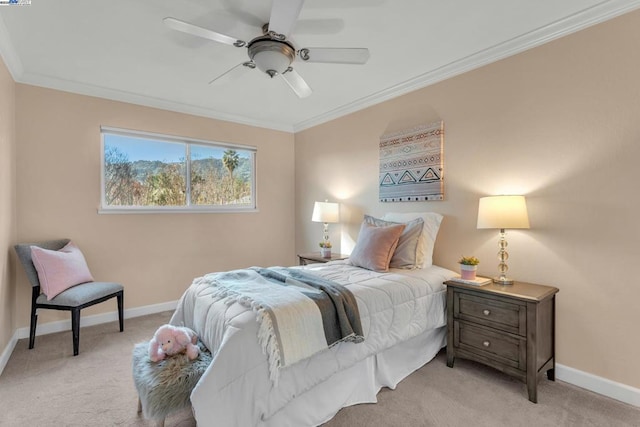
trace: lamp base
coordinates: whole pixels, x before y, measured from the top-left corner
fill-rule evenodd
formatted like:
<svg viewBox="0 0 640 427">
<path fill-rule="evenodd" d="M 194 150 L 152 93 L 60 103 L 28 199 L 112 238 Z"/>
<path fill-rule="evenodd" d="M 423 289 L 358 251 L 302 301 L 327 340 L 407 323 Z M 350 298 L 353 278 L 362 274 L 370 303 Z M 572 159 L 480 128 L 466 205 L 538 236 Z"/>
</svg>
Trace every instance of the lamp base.
<svg viewBox="0 0 640 427">
<path fill-rule="evenodd" d="M 494 276 L 493 281 L 495 284 L 504 285 L 513 285 L 514 281 L 514 280 L 509 278 L 503 277 L 495 277 Z"/>
</svg>

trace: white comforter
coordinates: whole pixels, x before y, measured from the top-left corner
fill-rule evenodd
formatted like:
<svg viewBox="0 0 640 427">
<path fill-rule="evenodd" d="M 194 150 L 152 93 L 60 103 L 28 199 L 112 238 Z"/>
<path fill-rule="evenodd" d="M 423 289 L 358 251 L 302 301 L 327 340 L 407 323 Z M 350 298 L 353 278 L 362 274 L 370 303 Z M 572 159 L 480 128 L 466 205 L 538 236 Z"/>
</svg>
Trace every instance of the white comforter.
<svg viewBox="0 0 640 427">
<path fill-rule="evenodd" d="M 298 412 L 308 406 L 308 416 L 304 417 L 305 422 L 314 425 L 324 421 L 341 408 L 327 408 L 327 402 L 317 403 L 322 409 L 313 407 L 312 392 L 330 379 L 335 382 L 343 371 L 370 357 L 431 330 L 442 329 L 446 322 L 444 281 L 454 276 L 454 272 L 435 266 L 421 270 L 397 270 L 387 273 L 378 273 L 352 266 L 345 262 L 307 265 L 307 270 L 346 286 L 356 297 L 366 341 L 358 344 L 347 342 L 340 343 L 325 351 L 282 370 L 277 388 L 270 380 L 267 358 L 258 344 L 256 315 L 252 310 L 235 303 L 229 306 L 219 302 L 212 303 L 210 287 L 195 283 L 183 294 L 171 323 L 193 328 L 214 355 L 213 361 L 192 393 L 192 406 L 199 426 L 235 426 L 300 425 L 300 420 L 289 422 L 286 413 L 289 407 L 296 406 Z M 443 343 L 443 333 L 438 335 L 438 349 Z"/>
</svg>

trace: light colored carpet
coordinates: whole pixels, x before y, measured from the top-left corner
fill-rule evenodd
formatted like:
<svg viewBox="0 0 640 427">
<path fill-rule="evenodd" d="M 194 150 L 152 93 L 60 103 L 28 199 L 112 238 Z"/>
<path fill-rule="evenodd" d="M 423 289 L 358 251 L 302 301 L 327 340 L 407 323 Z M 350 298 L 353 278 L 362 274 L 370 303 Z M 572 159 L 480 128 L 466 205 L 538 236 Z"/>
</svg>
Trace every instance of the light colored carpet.
<svg viewBox="0 0 640 427">
<path fill-rule="evenodd" d="M 171 313 L 166 312 L 158 314 L 125 320 L 124 332 L 118 332 L 117 322 L 81 328 L 79 356 L 73 357 L 71 332 L 37 336 L 34 349 L 28 350 L 28 338 L 19 341 L 0 379 L 0 426 L 83 426 L 154 426 L 153 422 L 142 419 L 137 413 L 137 394 L 133 383 L 131 369 L 132 350 L 136 343 L 149 340 L 159 326 L 169 321 Z M 192 427 L 196 423 L 188 410 L 168 417 L 166 421 L 167 426 Z"/>
<path fill-rule="evenodd" d="M 150 339 L 156 328 L 170 319 L 170 312 L 125 320 L 125 331 L 119 334 L 116 322 L 81 329 L 80 356 L 72 357 L 71 332 L 60 333 L 37 337 L 35 349 L 28 351 L 26 338 L 18 343 L 0 379 L 0 426 L 150 426 L 154 424 L 140 418 L 137 413 L 137 398 L 131 376 L 131 354 L 134 344 Z M 395 390 L 383 389 L 378 396 L 379 403 L 358 405 L 341 410 L 325 427 L 358 426 L 473 426 L 481 427 L 516 426 L 640 426 L 640 409 L 581 389 L 559 381 L 542 380 L 539 386 L 539 404 L 532 404 L 527 399 L 525 385 L 489 368 L 464 360 L 457 360 L 454 369 L 447 368 L 443 351 L 434 360 L 401 382 Z M 195 423 L 189 409 L 167 417 L 166 426 L 193 427 Z"/>
</svg>

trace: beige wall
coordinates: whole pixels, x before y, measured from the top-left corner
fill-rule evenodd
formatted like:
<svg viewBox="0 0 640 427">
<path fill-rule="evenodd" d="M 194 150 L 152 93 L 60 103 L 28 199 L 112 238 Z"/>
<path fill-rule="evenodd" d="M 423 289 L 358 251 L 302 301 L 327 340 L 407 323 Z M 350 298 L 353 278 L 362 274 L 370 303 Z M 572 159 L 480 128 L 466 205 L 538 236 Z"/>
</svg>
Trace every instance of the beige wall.
<svg viewBox="0 0 640 427">
<path fill-rule="evenodd" d="M 29 241 L 68 236 L 79 244 L 96 279 L 117 281 L 125 284 L 125 308 L 137 307 L 177 300 L 194 277 L 210 272 L 256 265 L 281 265 L 294 263 L 294 138 L 292 134 L 235 124 L 25 85 L 16 84 L 17 196 L 18 241 Z M 100 125 L 257 146 L 257 193 L 259 213 L 186 214 L 97 214 L 100 198 Z M 17 275 L 17 327 L 29 326 L 30 288 L 21 267 Z M 68 318 L 68 314 L 45 311 L 39 316 L 39 323 Z M 114 301 L 82 311 L 85 315 L 116 310 Z"/>
<path fill-rule="evenodd" d="M 14 301 L 15 295 L 13 283 L 13 268 L 10 262 L 11 252 L 11 247 L 16 235 L 15 202 L 15 150 L 16 146 L 14 128 L 15 94 L 15 84 L 4 63 L 0 57 L 0 246 L 2 250 L 0 254 L 0 351 L 6 347 L 14 333 Z"/>
<path fill-rule="evenodd" d="M 314 250 L 321 235 L 321 225 L 310 222 L 313 200 L 341 200 L 347 214 L 343 227 L 333 227 L 332 241 L 342 241 L 343 253 L 351 250 L 363 212 L 380 215 L 387 211 L 436 211 L 446 215 L 436 244 L 435 263 L 455 270 L 461 254 L 479 256 L 481 274 L 492 275 L 496 272 L 497 231 L 475 229 L 478 198 L 487 194 L 526 194 L 532 229 L 508 232 L 511 274 L 517 279 L 556 286 L 560 289 L 557 308 L 557 363 L 635 387 L 640 387 L 640 370 L 636 361 L 640 351 L 637 328 L 640 323 L 640 288 L 634 275 L 640 240 L 638 186 L 638 160 L 640 156 L 640 50 L 638 46 L 640 12 L 635 12 L 524 53 L 350 115 L 296 134 L 296 250 Z M 438 120 L 445 121 L 445 202 L 381 204 L 377 201 L 378 145 L 380 134 Z"/>
<path fill-rule="evenodd" d="M 497 231 L 475 229 L 478 197 L 491 194 L 518 193 L 527 195 L 532 229 L 509 232 L 511 274 L 518 279 L 558 286 L 557 359 L 561 364 L 640 388 L 640 370 L 635 363 L 640 350 L 634 331 L 640 319 L 636 301 L 640 298 L 640 289 L 627 271 L 637 251 L 640 231 L 633 213 L 638 210 L 636 160 L 640 154 L 640 97 L 640 51 L 637 46 L 640 12 L 635 12 L 514 57 L 294 135 L 290 134 L 17 84 L 0 62 L 0 241 L 6 249 L 0 263 L 0 346 L 5 347 L 15 328 L 28 326 L 29 285 L 18 267 L 14 289 L 9 259 L 13 242 L 66 236 L 78 241 L 96 278 L 125 283 L 127 308 L 175 300 L 197 274 L 252 265 L 292 264 L 295 250 L 316 250 L 323 226 L 310 222 L 313 201 L 327 198 L 343 202 L 343 226 L 332 226 L 332 239 L 345 253 L 351 250 L 363 212 L 380 215 L 387 211 L 433 210 L 446 215 L 436 247 L 435 263 L 454 269 L 459 255 L 477 255 L 482 261 L 481 274 L 494 274 Z M 100 194 L 99 129 L 102 125 L 253 145 L 258 146 L 258 214 L 97 215 Z M 436 120 L 445 120 L 445 202 L 380 204 L 377 200 L 378 139 L 381 134 Z M 39 322 L 67 319 L 67 314 L 43 312 Z M 108 304 L 86 310 L 88 314 L 115 310 Z"/>
</svg>

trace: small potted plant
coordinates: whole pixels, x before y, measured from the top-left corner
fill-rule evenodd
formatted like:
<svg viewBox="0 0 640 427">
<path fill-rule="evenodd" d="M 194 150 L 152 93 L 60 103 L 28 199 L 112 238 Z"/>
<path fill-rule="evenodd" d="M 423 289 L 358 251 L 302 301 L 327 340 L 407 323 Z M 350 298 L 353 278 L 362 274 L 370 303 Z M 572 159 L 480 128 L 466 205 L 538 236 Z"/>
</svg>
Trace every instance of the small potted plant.
<svg viewBox="0 0 640 427">
<path fill-rule="evenodd" d="M 321 249 L 321 256 L 325 258 L 331 258 L 331 252 L 332 244 L 328 241 L 324 241 L 319 243 L 319 245 Z"/>
<path fill-rule="evenodd" d="M 476 277 L 477 266 L 480 262 L 479 259 L 473 256 L 467 257 L 463 256 L 458 262 L 460 265 L 461 274 L 461 278 L 465 280 L 474 280 Z"/>
</svg>

